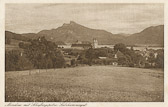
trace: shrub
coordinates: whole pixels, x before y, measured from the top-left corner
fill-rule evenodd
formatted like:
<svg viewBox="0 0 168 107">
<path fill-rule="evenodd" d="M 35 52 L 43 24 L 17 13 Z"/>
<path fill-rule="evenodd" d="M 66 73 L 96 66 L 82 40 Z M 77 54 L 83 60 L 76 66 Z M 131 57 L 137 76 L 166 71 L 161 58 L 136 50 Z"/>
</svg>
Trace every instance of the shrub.
<svg viewBox="0 0 168 107">
<path fill-rule="evenodd" d="M 5 71 L 9 71 L 22 70 L 32 69 L 33 68 L 33 64 L 24 56 L 26 55 L 21 56 L 19 51 L 8 51 L 10 52 L 6 52 L 5 55 Z"/>
</svg>

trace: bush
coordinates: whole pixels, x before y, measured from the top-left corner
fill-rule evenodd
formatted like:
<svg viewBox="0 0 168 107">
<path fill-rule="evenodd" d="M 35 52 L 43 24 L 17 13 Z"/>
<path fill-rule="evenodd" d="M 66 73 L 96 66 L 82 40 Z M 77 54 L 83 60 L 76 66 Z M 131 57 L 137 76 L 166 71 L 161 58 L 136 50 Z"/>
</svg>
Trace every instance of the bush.
<svg viewBox="0 0 168 107">
<path fill-rule="evenodd" d="M 118 64 L 124 66 L 130 65 L 129 64 L 129 62 L 128 62 L 126 57 L 119 57 L 118 60 Z"/>
<path fill-rule="evenodd" d="M 160 68 L 164 68 L 164 53 L 162 52 L 163 53 L 159 53 L 156 59 L 156 67 Z"/>
<path fill-rule="evenodd" d="M 83 64 L 88 64 L 88 59 L 86 58 L 84 58 L 80 60 L 80 63 Z"/>
<path fill-rule="evenodd" d="M 19 51 L 8 51 L 10 52 L 6 52 L 5 55 L 5 71 L 9 71 L 22 70 L 32 69 L 33 68 L 33 64 L 23 55 L 24 56 L 21 56 Z"/>
<path fill-rule="evenodd" d="M 54 68 L 61 68 L 65 66 L 65 61 L 63 57 L 56 57 L 54 63 L 53 61 L 54 65 Z"/>
<path fill-rule="evenodd" d="M 75 66 L 75 59 L 72 59 L 71 61 L 71 65 L 74 66 Z"/>
</svg>

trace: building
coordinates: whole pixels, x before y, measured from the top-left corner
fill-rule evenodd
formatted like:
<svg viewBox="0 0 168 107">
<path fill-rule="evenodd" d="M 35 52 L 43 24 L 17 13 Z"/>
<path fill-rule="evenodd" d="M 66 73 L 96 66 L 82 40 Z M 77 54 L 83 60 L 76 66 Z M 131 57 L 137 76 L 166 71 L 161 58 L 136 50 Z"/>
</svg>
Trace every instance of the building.
<svg viewBox="0 0 168 107">
<path fill-rule="evenodd" d="M 98 48 L 98 42 L 96 38 L 93 38 L 93 48 Z"/>
<path fill-rule="evenodd" d="M 88 49 L 92 47 L 93 48 L 98 48 L 98 40 L 95 38 L 93 38 L 93 43 L 91 44 L 90 42 L 86 41 L 81 42 L 81 41 L 78 40 L 73 44 L 71 46 L 72 49 L 83 49 L 81 50 L 86 49 Z"/>
<path fill-rule="evenodd" d="M 115 59 L 126 56 L 121 52 L 122 51 L 117 50 L 114 55 L 114 58 L 117 58 Z"/>
<path fill-rule="evenodd" d="M 91 48 L 93 46 L 89 43 L 84 43 L 80 41 L 77 40 L 76 43 L 72 44 L 71 47 L 73 49 L 78 49 L 82 50 Z"/>
<path fill-rule="evenodd" d="M 82 50 L 91 48 L 91 44 L 72 44 L 71 47 L 73 49 L 78 49 Z"/>
</svg>

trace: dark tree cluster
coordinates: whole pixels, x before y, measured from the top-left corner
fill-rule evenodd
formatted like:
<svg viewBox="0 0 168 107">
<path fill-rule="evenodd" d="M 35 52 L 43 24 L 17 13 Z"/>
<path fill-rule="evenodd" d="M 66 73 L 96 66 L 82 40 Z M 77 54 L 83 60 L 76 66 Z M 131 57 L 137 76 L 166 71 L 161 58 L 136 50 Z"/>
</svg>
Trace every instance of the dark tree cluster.
<svg viewBox="0 0 168 107">
<path fill-rule="evenodd" d="M 6 71 L 17 70 L 30 69 L 35 68 L 42 69 L 55 68 L 59 68 L 64 67 L 65 61 L 63 56 L 60 50 L 58 50 L 57 45 L 54 43 L 45 39 L 45 37 L 39 37 L 38 39 L 30 40 L 32 41 L 28 44 L 24 43 L 19 43 L 19 47 L 23 49 L 24 51 L 25 52 L 15 51 L 17 52 L 12 51 L 10 52 L 6 52 L 6 56 L 5 54 L 6 60 Z M 32 66 L 27 66 L 27 65 L 31 65 Z M 21 54 L 22 52 L 22 56 Z"/>
<path fill-rule="evenodd" d="M 14 71 L 21 70 L 32 69 L 33 68 L 33 64 L 30 62 L 28 58 L 27 58 L 23 55 L 21 55 L 21 52 L 14 50 L 10 51 L 5 53 L 5 71 Z"/>
<path fill-rule="evenodd" d="M 160 68 L 164 68 L 164 51 L 163 51 L 159 52 L 159 53 L 156 59 L 156 67 Z"/>
<path fill-rule="evenodd" d="M 46 37 L 40 37 L 37 39 L 32 40 L 30 45 L 26 48 L 25 49 L 25 53 L 29 60 L 33 63 L 34 67 L 39 69 L 50 68 L 58 68 L 63 67 L 65 62 L 62 53 L 61 55 L 61 51 L 57 49 L 57 45 L 54 43 L 50 41 L 48 41 L 44 38 Z"/>
<path fill-rule="evenodd" d="M 115 51 L 119 51 L 123 53 L 124 55 L 124 56 L 119 58 L 118 61 L 119 64 L 132 67 L 137 66 L 139 66 L 140 62 L 145 59 L 143 58 L 144 57 L 136 53 L 135 52 L 132 47 L 131 49 L 126 48 L 125 44 L 119 43 L 115 45 L 114 48 Z"/>
<path fill-rule="evenodd" d="M 100 56 L 101 57 L 109 57 L 109 54 L 112 52 L 111 49 L 106 48 L 102 48 L 96 49 L 91 48 L 89 49 L 85 52 L 85 57 L 83 57 L 83 59 L 86 63 L 87 61 L 89 65 L 96 64 L 109 64 L 110 62 L 110 60 L 98 60 Z"/>
<path fill-rule="evenodd" d="M 155 53 L 150 53 L 150 54 L 147 61 L 149 62 L 147 64 L 146 62 L 146 67 L 149 68 L 155 68 L 153 67 L 158 68 L 164 68 L 164 51 L 162 50 L 157 50 L 158 55 L 157 56 L 156 58 L 154 54 Z"/>
</svg>

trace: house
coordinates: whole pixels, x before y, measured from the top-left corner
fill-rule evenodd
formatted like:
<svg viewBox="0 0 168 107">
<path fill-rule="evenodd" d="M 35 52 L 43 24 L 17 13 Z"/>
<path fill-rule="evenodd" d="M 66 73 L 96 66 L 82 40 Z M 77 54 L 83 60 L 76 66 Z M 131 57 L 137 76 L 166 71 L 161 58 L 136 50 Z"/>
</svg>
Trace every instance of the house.
<svg viewBox="0 0 168 107">
<path fill-rule="evenodd" d="M 120 57 L 124 57 L 124 54 L 120 51 L 119 50 L 115 52 L 114 57 L 115 59 L 116 57 L 116 59 Z"/>
<path fill-rule="evenodd" d="M 69 67 L 73 65 L 72 62 L 73 61 L 75 61 L 76 64 L 76 62 L 78 57 L 73 56 L 69 55 L 64 55 L 65 63 L 67 67 Z M 73 63 L 74 63 L 75 62 L 73 62 Z"/>
<path fill-rule="evenodd" d="M 118 64 L 118 58 L 123 57 L 124 57 L 124 54 L 118 50 L 119 51 L 115 51 L 111 56 L 112 57 L 99 57 L 100 60 L 106 60 L 106 62 L 110 65 L 117 66 Z"/>
<path fill-rule="evenodd" d="M 112 59 L 111 57 L 112 61 L 112 65 L 117 66 L 118 64 L 118 59 L 125 56 L 124 55 L 121 51 L 117 50 L 119 51 L 114 52 Z"/>
</svg>

